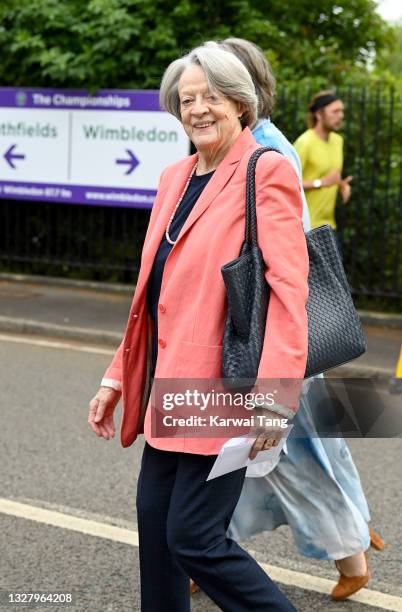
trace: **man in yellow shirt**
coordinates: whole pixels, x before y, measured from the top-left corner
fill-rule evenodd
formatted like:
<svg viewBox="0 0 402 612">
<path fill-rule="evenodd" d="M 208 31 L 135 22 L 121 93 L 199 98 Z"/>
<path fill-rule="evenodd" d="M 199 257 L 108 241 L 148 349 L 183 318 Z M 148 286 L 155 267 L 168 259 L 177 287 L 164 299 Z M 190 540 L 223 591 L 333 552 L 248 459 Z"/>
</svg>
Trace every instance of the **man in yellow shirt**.
<svg viewBox="0 0 402 612">
<path fill-rule="evenodd" d="M 337 132 L 341 126 L 344 114 L 344 107 L 342 101 L 330 91 L 322 91 L 314 96 L 308 107 L 308 120 L 309 129 L 299 136 L 294 145 L 302 163 L 303 186 L 309 208 L 312 228 L 325 224 L 329 224 L 336 230 L 335 210 L 337 195 L 339 191 L 345 205 L 351 197 L 351 175 L 342 180 L 343 154 L 343 138 Z"/>
</svg>

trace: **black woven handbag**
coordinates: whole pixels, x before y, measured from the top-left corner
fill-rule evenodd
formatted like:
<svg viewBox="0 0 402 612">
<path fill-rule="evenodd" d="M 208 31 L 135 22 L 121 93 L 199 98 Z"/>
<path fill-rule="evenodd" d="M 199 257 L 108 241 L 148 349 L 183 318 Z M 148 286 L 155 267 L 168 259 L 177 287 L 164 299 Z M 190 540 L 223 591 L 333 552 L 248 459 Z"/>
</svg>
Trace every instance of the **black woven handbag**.
<svg viewBox="0 0 402 612">
<path fill-rule="evenodd" d="M 265 264 L 257 240 L 257 226 L 255 196 L 255 171 L 257 160 L 263 153 L 274 149 L 265 147 L 256 150 L 251 156 L 248 164 L 246 182 L 245 238 L 238 258 L 224 265 L 221 270 L 226 289 L 228 306 L 223 339 L 222 364 L 222 375 L 228 387 L 237 387 L 240 379 L 247 379 L 251 388 L 256 379 L 263 346 L 269 298 L 269 287 L 265 277 Z M 308 321 L 308 356 L 305 377 L 309 377 L 338 366 L 360 356 L 366 349 L 366 343 L 359 318 L 353 303 L 334 232 L 328 224 L 307 232 L 306 238 L 310 264 L 308 281 L 309 287 L 309 297 L 307 305 Z"/>
</svg>

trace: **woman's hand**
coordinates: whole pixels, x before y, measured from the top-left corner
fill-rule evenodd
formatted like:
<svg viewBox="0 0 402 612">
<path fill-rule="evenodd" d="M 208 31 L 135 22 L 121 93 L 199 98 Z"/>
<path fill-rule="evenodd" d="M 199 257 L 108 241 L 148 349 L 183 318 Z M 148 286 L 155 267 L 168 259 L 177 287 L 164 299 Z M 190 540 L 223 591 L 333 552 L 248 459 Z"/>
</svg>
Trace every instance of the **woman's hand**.
<svg viewBox="0 0 402 612">
<path fill-rule="evenodd" d="M 89 404 L 89 409 L 88 422 L 91 427 L 98 437 L 103 437 L 106 441 L 115 436 L 115 426 L 113 414 L 116 406 L 121 396 L 121 392 L 109 387 L 103 387 L 101 386 L 96 394 Z"/>
<path fill-rule="evenodd" d="M 257 436 L 249 454 L 249 458 L 252 460 L 256 457 L 258 452 L 268 450 L 273 447 L 277 446 L 287 428 L 276 425 L 270 425 L 268 426 L 264 426 L 254 427 L 251 431 L 251 437 Z M 264 416 L 265 420 L 269 422 L 275 419 L 275 421 L 282 420 L 282 417 L 277 413 L 264 409 L 255 409 L 253 413 Z"/>
</svg>

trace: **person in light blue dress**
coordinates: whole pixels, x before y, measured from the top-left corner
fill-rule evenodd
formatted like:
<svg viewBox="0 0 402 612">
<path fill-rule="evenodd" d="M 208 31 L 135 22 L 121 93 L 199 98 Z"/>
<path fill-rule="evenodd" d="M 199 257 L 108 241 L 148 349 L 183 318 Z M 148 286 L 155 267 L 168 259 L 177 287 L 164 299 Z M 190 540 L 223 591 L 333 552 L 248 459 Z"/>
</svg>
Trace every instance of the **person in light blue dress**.
<svg viewBox="0 0 402 612">
<path fill-rule="evenodd" d="M 229 536 L 237 540 L 242 540 L 266 530 L 272 530 L 281 525 L 289 525 L 299 552 L 303 555 L 319 559 L 334 560 L 340 573 L 340 580 L 332 592 L 333 599 L 340 600 L 346 598 L 367 584 L 369 576 L 365 553 L 371 542 L 376 549 L 383 549 L 383 543 L 379 535 L 369 528 L 370 514 L 359 476 L 347 445 L 343 438 L 321 438 L 315 428 L 312 408 L 326 392 L 322 375 L 312 380 L 307 392 L 302 395 L 300 407 L 293 422 L 297 435 L 291 434 L 287 442 L 287 452 L 282 454 L 281 459 L 273 471 L 263 477 L 247 477 L 240 498 L 229 527 Z M 305 232 L 310 229 L 309 213 L 302 186 L 302 168 L 297 152 L 284 135 L 270 119 L 275 94 L 275 81 L 265 57 L 260 49 L 250 42 L 232 37 L 219 44 L 239 57 L 247 67 L 254 81 L 260 104 L 260 118 L 252 133 L 259 144 L 276 149 L 289 159 L 299 176 L 303 201 L 303 221 Z"/>
<path fill-rule="evenodd" d="M 302 170 L 300 158 L 293 146 L 279 129 L 274 124 L 269 117 L 265 118 L 260 118 L 252 131 L 254 137 L 259 144 L 275 149 L 284 155 L 292 164 L 299 178 L 301 185 L 301 193 L 303 204 L 303 209 L 302 218 L 305 233 L 311 229 L 309 212 L 307 203 L 302 184 Z"/>
</svg>

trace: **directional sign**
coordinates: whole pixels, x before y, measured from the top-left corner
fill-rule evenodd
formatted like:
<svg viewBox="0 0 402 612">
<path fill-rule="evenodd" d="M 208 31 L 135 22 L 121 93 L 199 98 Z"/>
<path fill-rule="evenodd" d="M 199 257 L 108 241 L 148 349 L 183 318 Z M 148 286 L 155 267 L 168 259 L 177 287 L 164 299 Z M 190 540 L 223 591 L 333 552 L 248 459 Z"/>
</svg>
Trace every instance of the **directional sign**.
<svg viewBox="0 0 402 612">
<path fill-rule="evenodd" d="M 126 151 L 128 155 L 128 159 L 117 159 L 115 163 L 120 164 L 128 165 L 128 168 L 125 174 L 131 174 L 139 164 L 139 161 L 130 149 L 127 149 Z"/>
<path fill-rule="evenodd" d="M 161 173 L 166 166 L 188 155 L 189 142 L 179 121 L 159 108 L 157 91 L 108 90 L 102 91 L 93 96 L 84 91 L 36 89 L 0 88 L 0 199 L 29 199 L 60 202 L 148 208 L 152 205 Z"/>
<path fill-rule="evenodd" d="M 4 155 L 4 158 L 7 162 L 11 168 L 15 169 L 16 167 L 14 163 L 15 159 L 25 159 L 25 155 L 14 152 L 16 145 L 14 144 L 15 145 L 11 145 Z"/>
</svg>

